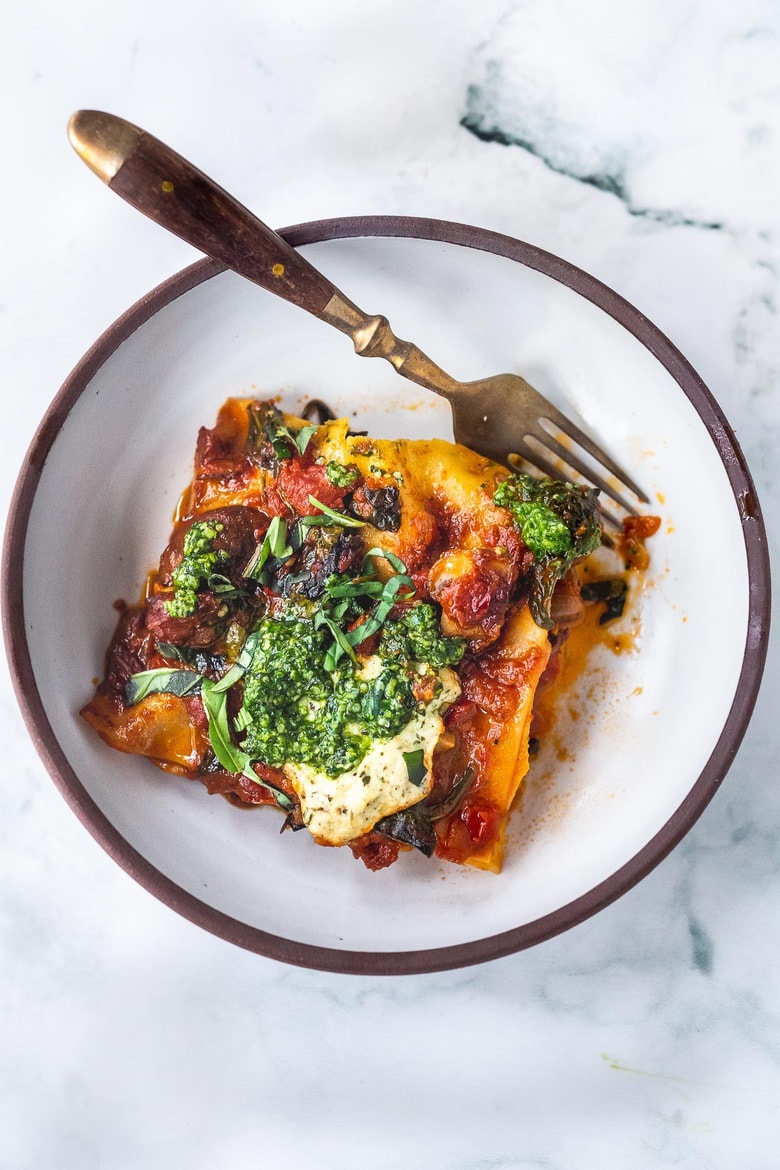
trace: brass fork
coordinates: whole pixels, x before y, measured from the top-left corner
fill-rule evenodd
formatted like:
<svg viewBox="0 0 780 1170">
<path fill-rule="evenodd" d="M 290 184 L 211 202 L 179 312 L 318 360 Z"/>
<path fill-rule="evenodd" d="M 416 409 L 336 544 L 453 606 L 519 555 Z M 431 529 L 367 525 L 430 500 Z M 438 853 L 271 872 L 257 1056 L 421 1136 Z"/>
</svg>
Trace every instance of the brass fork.
<svg viewBox="0 0 780 1170">
<path fill-rule="evenodd" d="M 364 313 L 290 245 L 217 184 L 160 141 L 125 120 L 104 112 L 84 110 L 73 115 L 68 127 L 71 144 L 90 168 L 114 191 L 151 219 L 248 279 L 309 312 L 350 337 L 359 356 L 386 358 L 399 374 L 447 399 L 451 405 L 455 440 L 500 463 L 518 468 L 523 460 L 551 478 L 560 478 L 559 460 L 630 513 L 636 511 L 626 492 L 645 502 L 647 498 L 631 477 L 600 447 L 524 379 L 515 374 L 502 374 L 466 383 L 456 381 L 413 344 L 395 336 L 386 317 Z M 588 464 L 581 454 L 555 436 L 555 430 L 578 445 L 596 465 Z"/>
</svg>

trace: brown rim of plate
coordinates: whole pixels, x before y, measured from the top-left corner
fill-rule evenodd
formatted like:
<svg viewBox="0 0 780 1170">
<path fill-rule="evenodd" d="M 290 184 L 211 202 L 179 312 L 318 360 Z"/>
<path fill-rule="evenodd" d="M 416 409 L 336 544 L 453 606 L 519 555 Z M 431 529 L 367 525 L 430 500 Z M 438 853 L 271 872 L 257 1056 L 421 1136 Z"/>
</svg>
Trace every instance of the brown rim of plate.
<svg viewBox="0 0 780 1170">
<path fill-rule="evenodd" d="M 543 273 L 581 295 L 619 322 L 659 360 L 694 406 L 715 445 L 731 485 L 742 526 L 748 570 L 749 613 L 742 667 L 729 715 L 712 754 L 685 799 L 663 827 L 629 862 L 585 894 L 533 922 L 480 940 L 425 950 L 391 952 L 349 951 L 309 945 L 264 932 L 212 908 L 177 886 L 127 843 L 88 794 L 63 753 L 46 716 L 32 670 L 23 617 L 22 567 L 28 520 L 44 462 L 71 408 L 108 357 L 158 310 L 201 283 L 225 271 L 224 266 L 206 258 L 196 262 L 152 290 L 112 324 L 75 367 L 47 410 L 22 464 L 10 508 L 2 559 L 3 627 L 9 664 L 19 704 L 34 744 L 52 778 L 77 816 L 110 856 L 139 883 L 169 907 L 215 935 L 251 951 L 295 965 L 334 972 L 360 974 L 408 974 L 453 969 L 502 957 L 542 942 L 578 924 L 616 900 L 650 872 L 687 833 L 712 798 L 733 761 L 752 714 L 766 657 L 770 615 L 770 574 L 766 534 L 753 482 L 736 438 L 716 401 L 681 353 L 637 309 L 601 282 L 564 260 L 527 243 L 478 227 L 416 217 L 358 216 L 315 221 L 286 228 L 280 233 L 294 246 L 345 238 L 396 237 L 437 241 L 496 254 Z"/>
</svg>

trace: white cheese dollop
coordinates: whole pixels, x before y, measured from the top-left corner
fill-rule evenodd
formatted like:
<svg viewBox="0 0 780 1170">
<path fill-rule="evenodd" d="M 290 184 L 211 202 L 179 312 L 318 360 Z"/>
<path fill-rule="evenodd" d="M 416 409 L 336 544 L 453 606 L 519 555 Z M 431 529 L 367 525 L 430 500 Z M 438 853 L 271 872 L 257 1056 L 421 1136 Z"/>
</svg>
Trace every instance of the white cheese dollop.
<svg viewBox="0 0 780 1170">
<path fill-rule="evenodd" d="M 326 775 L 305 764 L 286 763 L 284 769 L 300 800 L 303 822 L 320 844 L 340 846 L 370 831 L 380 819 L 415 804 L 430 792 L 433 780 L 431 770 L 433 753 L 444 728 L 442 713 L 461 694 L 457 675 L 447 667 L 438 672 L 442 688 L 422 713 L 418 713 L 394 738 L 375 741 L 361 762 L 352 770 L 334 778 Z M 410 782 L 404 754 L 420 749 L 424 752 L 425 777 L 419 785 Z M 365 678 L 378 666 L 369 659 L 365 668 Z"/>
</svg>

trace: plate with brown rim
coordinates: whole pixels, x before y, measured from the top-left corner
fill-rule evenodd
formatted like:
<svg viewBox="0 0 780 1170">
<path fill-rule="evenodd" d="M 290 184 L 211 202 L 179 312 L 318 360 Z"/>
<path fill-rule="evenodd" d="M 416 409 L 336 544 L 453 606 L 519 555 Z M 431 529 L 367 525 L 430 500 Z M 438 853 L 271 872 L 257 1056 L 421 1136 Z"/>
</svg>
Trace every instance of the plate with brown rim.
<svg viewBox="0 0 780 1170">
<path fill-rule="evenodd" d="M 195 437 L 228 396 L 275 396 L 291 412 L 315 397 L 377 437 L 452 437 L 446 403 L 400 380 L 386 364 L 358 362 L 345 340 L 309 316 L 204 259 L 153 290 L 113 324 L 80 361 L 48 409 L 21 468 L 7 524 L 3 564 L 3 618 L 8 656 L 20 706 L 42 761 L 77 816 L 117 863 L 176 912 L 224 939 L 278 960 L 331 971 L 388 974 L 441 970 L 482 962 L 535 945 L 596 913 L 641 880 L 684 836 L 725 778 L 751 716 L 763 669 L 769 622 L 769 572 L 765 530 L 749 471 L 724 415 L 693 369 L 665 336 L 616 293 L 569 263 L 519 240 L 460 224 L 396 217 L 356 217 L 303 224 L 281 233 L 359 303 L 387 315 L 395 327 L 463 381 L 503 368 L 521 374 L 588 429 L 642 483 L 662 521 L 646 581 L 631 599 L 619 655 L 603 645 L 591 656 L 530 772 L 511 822 L 504 868 L 500 876 L 407 854 L 385 872 L 369 873 L 346 850 L 320 849 L 304 834 L 281 834 L 273 811 L 243 812 L 191 783 L 162 774 L 144 760 L 111 752 L 77 716 L 102 668 L 118 597 L 134 601 L 169 535 L 175 502 L 190 478 Z M 701 523 L 700 492 L 707 495 L 707 527 Z M 710 534 L 718 524 L 717 573 Z"/>
</svg>

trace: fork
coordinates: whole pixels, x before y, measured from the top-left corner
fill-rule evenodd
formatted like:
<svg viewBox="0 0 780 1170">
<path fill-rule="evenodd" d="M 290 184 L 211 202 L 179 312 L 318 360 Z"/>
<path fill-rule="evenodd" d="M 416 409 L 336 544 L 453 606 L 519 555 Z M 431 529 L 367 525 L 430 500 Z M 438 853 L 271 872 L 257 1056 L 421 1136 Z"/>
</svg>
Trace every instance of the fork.
<svg viewBox="0 0 780 1170">
<path fill-rule="evenodd" d="M 206 175 L 160 141 L 126 120 L 101 111 L 83 110 L 73 114 L 68 126 L 69 140 L 80 157 L 115 192 L 151 219 L 254 283 L 304 309 L 350 337 L 358 355 L 387 359 L 399 374 L 447 399 L 451 407 L 455 440 L 494 460 L 518 470 L 524 461 L 550 478 L 561 478 L 553 460 L 561 460 L 578 475 L 634 515 L 637 509 L 626 497 L 626 490 L 645 503 L 648 498 L 631 477 L 585 433 L 524 379 L 509 372 L 465 383 L 455 380 L 412 343 L 396 337 L 384 315 L 367 315 L 287 242 Z M 574 443 L 596 463 L 591 467 L 573 447 L 555 436 L 555 431 Z"/>
</svg>

